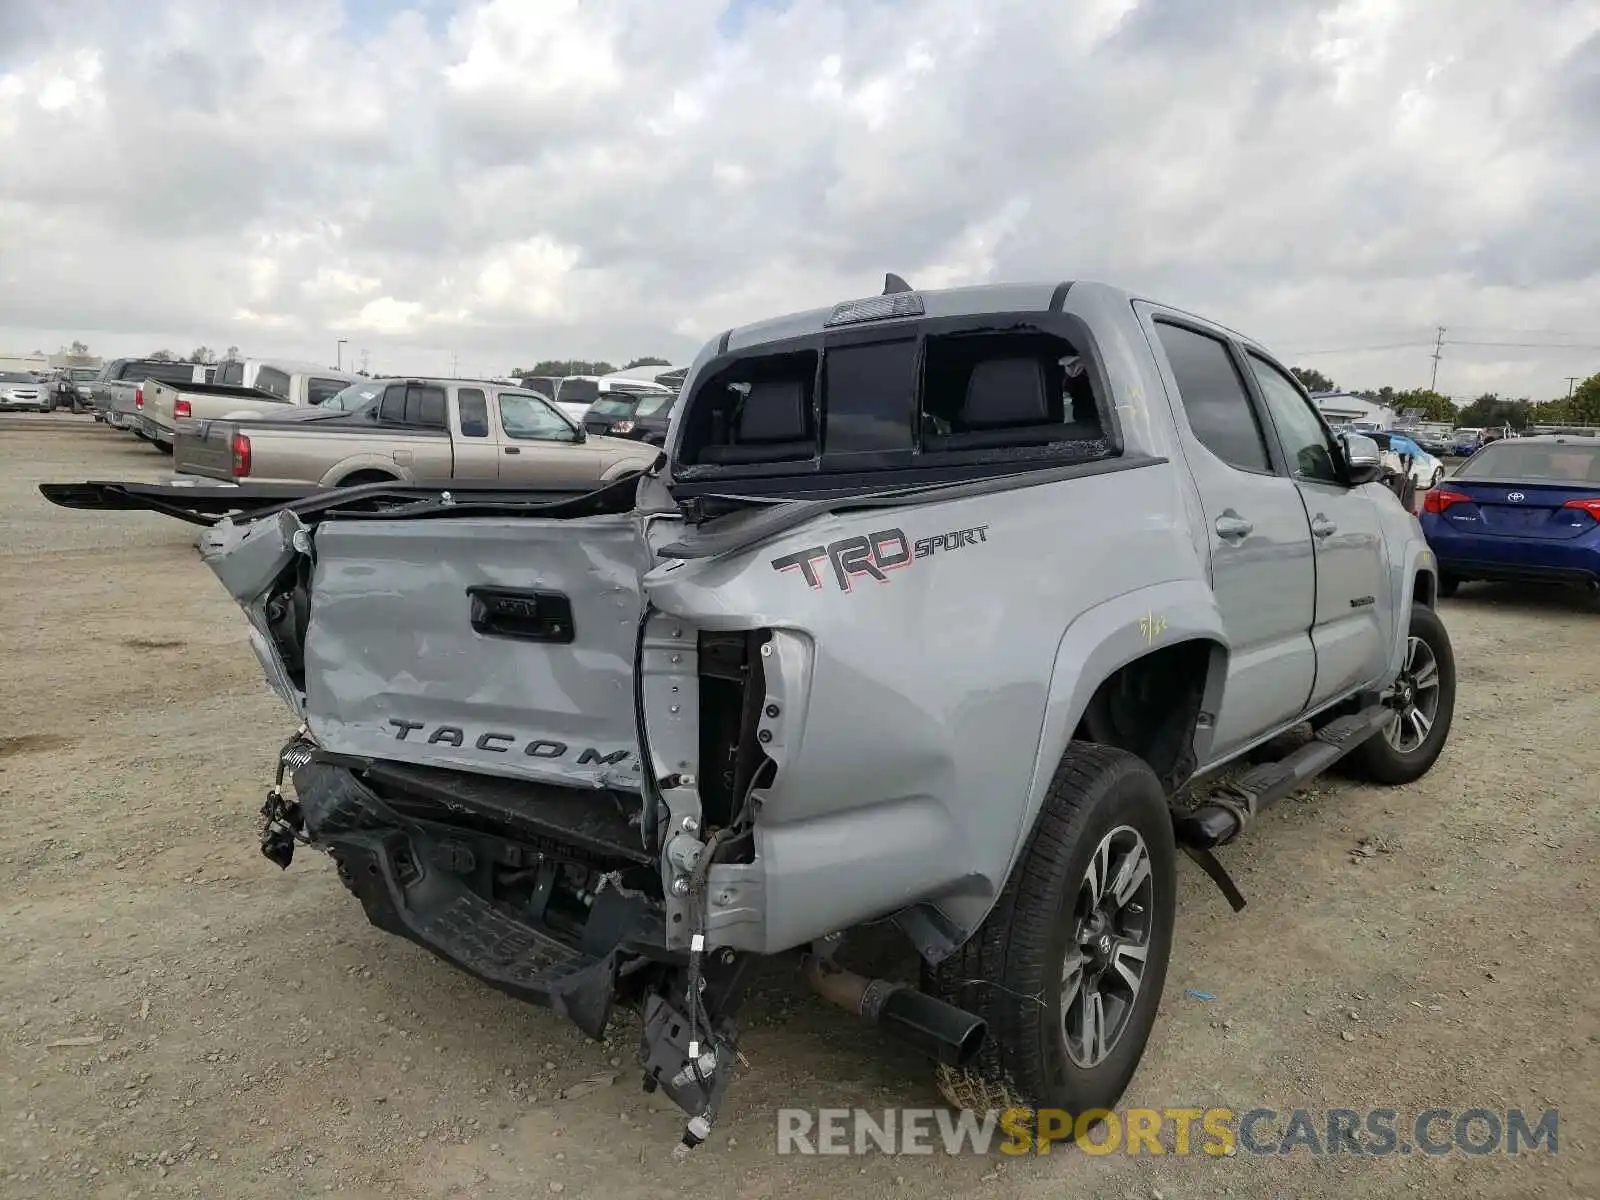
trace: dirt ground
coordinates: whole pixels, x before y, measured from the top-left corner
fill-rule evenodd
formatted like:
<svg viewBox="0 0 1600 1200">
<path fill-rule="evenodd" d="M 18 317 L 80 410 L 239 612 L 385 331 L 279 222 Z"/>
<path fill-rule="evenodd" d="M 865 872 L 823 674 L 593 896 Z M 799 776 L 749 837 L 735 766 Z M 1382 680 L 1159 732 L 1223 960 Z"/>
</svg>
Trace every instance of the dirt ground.
<svg viewBox="0 0 1600 1200">
<path fill-rule="evenodd" d="M 156 477 L 166 462 L 126 436 L 59 414 L 52 421 L 0 419 L 0 1052 L 0 1197 L 337 1196 L 797 1197 L 878 1196 L 1157 1197 L 1600 1196 L 1600 1011 L 1595 767 L 1600 763 L 1600 608 L 1580 597 L 1480 586 L 1443 605 L 1461 668 L 1455 733 L 1437 768 L 1418 785 L 1390 791 L 1329 781 L 1273 810 L 1225 858 L 1251 902 L 1238 916 L 1186 860 L 1174 962 L 1153 1041 L 1125 1103 L 1155 1106 L 1560 1109 L 1556 1155 L 1351 1158 L 1092 1155 L 1065 1149 L 1043 1158 L 777 1156 L 776 1108 L 938 1104 L 927 1068 L 769 972 L 749 1009 L 745 1067 L 710 1143 L 676 1162 L 677 1116 L 636 1086 L 633 1023 L 596 1046 L 550 1014 L 499 996 L 410 945 L 371 929 L 322 856 L 303 852 L 286 874 L 258 854 L 257 813 L 290 718 L 261 680 L 237 610 L 195 555 L 192 528 L 153 514 L 93 514 L 55 509 L 36 493 L 38 481 Z M 874 967 L 908 970 L 902 951 L 887 941 Z"/>
</svg>

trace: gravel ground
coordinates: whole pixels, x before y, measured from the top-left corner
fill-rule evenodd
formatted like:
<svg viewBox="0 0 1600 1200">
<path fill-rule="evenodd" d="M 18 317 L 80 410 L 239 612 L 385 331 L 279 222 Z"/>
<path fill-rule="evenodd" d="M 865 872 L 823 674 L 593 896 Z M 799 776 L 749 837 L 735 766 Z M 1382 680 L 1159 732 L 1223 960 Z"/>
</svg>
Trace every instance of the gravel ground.
<svg viewBox="0 0 1600 1200">
<path fill-rule="evenodd" d="M 1443 608 L 1461 666 L 1455 735 L 1436 769 L 1416 786 L 1390 791 L 1328 781 L 1271 811 L 1225 859 L 1251 901 L 1239 915 L 1184 861 L 1176 952 L 1155 1037 L 1126 1103 L 1156 1106 L 1561 1109 L 1559 1153 L 1517 1157 L 1093 1156 L 1073 1150 L 1033 1159 L 777 1157 L 777 1107 L 936 1105 L 927 1068 L 767 972 L 750 1008 L 745 1067 L 712 1142 L 680 1163 L 671 1152 L 680 1123 L 665 1103 L 639 1093 L 631 1066 L 637 1028 L 624 1022 L 609 1045 L 589 1044 L 557 1018 L 484 989 L 418 949 L 370 929 L 321 856 L 305 855 L 282 874 L 256 851 L 256 814 L 289 720 L 261 681 L 235 608 L 195 556 L 192 528 L 152 514 L 66 512 L 41 500 L 38 481 L 157 477 L 167 461 L 128 437 L 62 414 L 0 421 L 0 796 L 0 1196 L 341 1196 L 834 1197 L 847 1188 L 875 1196 L 1163 1197 L 1600 1196 L 1595 1115 L 1600 1098 L 1595 783 L 1600 613 L 1583 597 L 1470 586 Z M 897 944 L 859 948 L 880 971 L 910 969 Z"/>
</svg>

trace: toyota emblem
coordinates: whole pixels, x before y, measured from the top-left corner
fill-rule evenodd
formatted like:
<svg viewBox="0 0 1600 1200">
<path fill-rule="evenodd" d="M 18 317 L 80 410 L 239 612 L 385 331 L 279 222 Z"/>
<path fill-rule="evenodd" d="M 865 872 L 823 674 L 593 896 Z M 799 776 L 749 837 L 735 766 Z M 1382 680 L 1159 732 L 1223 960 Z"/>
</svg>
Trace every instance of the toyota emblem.
<svg viewBox="0 0 1600 1200">
<path fill-rule="evenodd" d="M 1525 494 L 1519 491 L 1514 491 L 1507 494 L 1507 501 L 1521 503 L 1525 498 Z"/>
</svg>

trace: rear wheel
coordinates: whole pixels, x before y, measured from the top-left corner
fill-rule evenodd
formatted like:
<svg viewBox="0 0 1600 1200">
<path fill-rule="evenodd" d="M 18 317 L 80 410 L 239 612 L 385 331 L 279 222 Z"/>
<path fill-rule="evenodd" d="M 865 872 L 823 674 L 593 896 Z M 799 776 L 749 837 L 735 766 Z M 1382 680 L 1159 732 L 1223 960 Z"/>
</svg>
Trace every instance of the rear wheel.
<svg viewBox="0 0 1600 1200">
<path fill-rule="evenodd" d="M 1443 623 L 1432 607 L 1413 606 L 1403 666 L 1397 680 L 1382 694 L 1382 703 L 1393 712 L 1388 725 L 1353 751 L 1346 760 L 1352 774 L 1378 784 L 1395 785 L 1413 782 L 1429 770 L 1442 752 L 1453 718 L 1456 676 L 1452 647 Z"/>
<path fill-rule="evenodd" d="M 1143 1055 L 1163 991 L 1173 933 L 1176 877 L 1172 824 L 1164 790 L 1150 767 L 1130 753 L 1088 743 L 1071 743 L 1055 773 L 1037 826 L 992 914 L 958 952 L 930 973 L 930 990 L 985 1019 L 989 1030 L 977 1064 L 963 1073 L 944 1069 L 940 1087 L 958 1107 L 1060 1108 L 1073 1115 L 1115 1106 Z"/>
</svg>

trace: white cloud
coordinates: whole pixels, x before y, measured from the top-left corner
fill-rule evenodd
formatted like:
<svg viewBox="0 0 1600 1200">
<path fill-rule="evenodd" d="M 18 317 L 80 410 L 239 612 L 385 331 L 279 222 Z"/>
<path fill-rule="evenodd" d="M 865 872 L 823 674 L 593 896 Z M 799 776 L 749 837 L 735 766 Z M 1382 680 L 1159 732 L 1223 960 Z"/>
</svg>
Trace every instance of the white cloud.
<svg viewBox="0 0 1600 1200">
<path fill-rule="evenodd" d="M 1145 290 L 1253 333 L 1284 353 L 1352 349 L 1303 359 L 1349 384 L 1425 384 L 1435 325 L 1459 341 L 1600 342 L 1593 300 L 1600 277 L 1600 5 L 1590 0 L 1465 5 L 1448 0 L 1090 0 L 1070 6 L 1039 0 L 789 0 L 784 5 L 722 0 L 462 0 L 450 19 L 366 0 L 284 0 L 271 6 L 59 0 L 36 8 L 0 65 L 0 280 L 0 350 L 80 336 L 105 352 L 143 352 L 172 340 L 318 356 L 349 336 L 383 368 L 436 370 L 453 355 L 496 371 L 545 356 L 686 356 L 726 326 L 872 291 L 890 269 L 923 286 L 1016 277 L 1100 278 Z M 1447 345 L 1440 385 L 1462 394 L 1490 387 L 1539 396 L 1565 391 L 1564 376 L 1600 369 L 1600 351 Z"/>
</svg>

